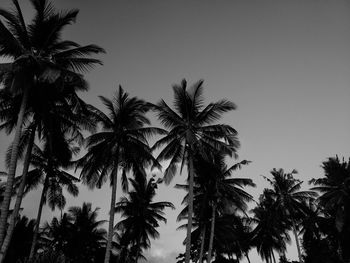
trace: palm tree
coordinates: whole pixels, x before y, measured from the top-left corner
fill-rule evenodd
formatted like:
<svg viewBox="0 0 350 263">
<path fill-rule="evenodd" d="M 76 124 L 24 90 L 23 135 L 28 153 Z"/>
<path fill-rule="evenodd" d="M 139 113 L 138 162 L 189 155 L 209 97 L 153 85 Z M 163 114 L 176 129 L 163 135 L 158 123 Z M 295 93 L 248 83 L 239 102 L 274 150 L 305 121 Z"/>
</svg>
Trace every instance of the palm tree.
<svg viewBox="0 0 350 263">
<path fill-rule="evenodd" d="M 236 108 L 232 102 L 225 100 L 221 100 L 215 103 L 211 103 L 204 107 L 203 88 L 203 81 L 196 82 L 188 91 L 186 80 L 182 80 L 181 85 L 173 85 L 174 97 L 174 103 L 175 111 L 162 100 L 153 106 L 158 115 L 158 118 L 169 132 L 167 135 L 155 143 L 154 149 L 165 145 L 156 160 L 160 161 L 170 159 L 170 162 L 165 171 L 164 178 L 165 183 L 169 184 L 176 173 L 177 169 L 177 164 L 181 162 L 181 171 L 184 164 L 187 163 L 189 183 L 189 211 L 186 244 L 186 255 L 185 262 L 189 263 L 190 259 L 191 236 L 193 208 L 193 191 L 194 179 L 193 156 L 199 150 L 205 157 L 205 152 L 222 152 L 231 155 L 235 152 L 239 145 L 236 137 L 237 133 L 233 128 L 228 125 L 220 124 L 212 124 L 220 118 L 222 113 L 230 111 Z"/>
<path fill-rule="evenodd" d="M 311 189 L 320 191 L 321 195 L 318 199 L 318 203 L 324 210 L 334 221 L 333 225 L 336 229 L 338 233 L 339 246 L 338 250 L 340 255 L 344 261 L 349 261 L 350 257 L 350 253 L 348 252 L 347 245 L 349 241 L 350 229 L 350 200 L 349 196 L 350 192 L 350 161 L 346 162 L 344 159 L 340 160 L 337 155 L 335 158 L 330 158 L 321 165 L 324 171 L 324 177 L 317 179 L 312 179 L 311 182 L 316 186 Z"/>
<path fill-rule="evenodd" d="M 11 163 L 3 202 L 1 207 L 0 228 L 0 244 L 3 243 L 13 184 L 18 156 L 18 145 L 21 135 L 24 115 L 27 107 L 30 91 L 35 89 L 35 84 L 42 81 L 53 83 L 59 83 L 67 79 L 82 79 L 82 76 L 75 72 L 84 72 L 96 64 L 102 64 L 99 60 L 86 57 L 94 53 L 104 52 L 104 50 L 95 45 L 82 46 L 72 41 L 61 41 L 61 33 L 65 26 L 73 23 L 78 13 L 78 9 L 64 12 L 57 12 L 47 0 L 30 0 L 36 12 L 30 24 L 26 25 L 20 6 L 17 0 L 12 0 L 15 8 L 11 11 L 0 9 L 0 16 L 6 21 L 7 27 L 0 19 L 0 57 L 6 57 L 12 59 L 11 67 L 7 64 L 1 67 L 0 82 L 5 83 L 5 88 L 9 89 L 13 95 L 21 94 L 21 104 L 16 124 L 16 129 L 11 156 Z"/>
<path fill-rule="evenodd" d="M 110 213 L 109 221 L 107 245 L 105 259 L 105 263 L 109 262 L 113 233 L 114 220 L 118 171 L 122 169 L 122 187 L 127 190 L 127 172 L 133 170 L 137 170 L 140 166 L 155 165 L 159 167 L 158 163 L 152 155 L 147 139 L 150 136 L 157 133 L 165 133 L 162 129 L 151 127 L 144 127 L 151 123 L 145 115 L 150 108 L 146 102 L 135 97 L 130 97 L 120 86 L 112 101 L 102 96 L 100 98 L 108 110 L 108 115 L 99 110 L 95 109 L 96 118 L 102 126 L 102 131 L 94 134 L 86 139 L 87 154 L 77 161 L 77 167 L 82 167 L 80 178 L 91 188 L 99 187 L 110 177 L 112 187 Z"/>
<path fill-rule="evenodd" d="M 46 251 L 50 250 L 61 251 L 61 252 L 66 251 L 66 248 L 69 244 L 70 236 L 74 230 L 73 227 L 72 218 L 70 214 L 64 213 L 60 218 L 54 217 L 50 223 L 46 222 L 41 233 L 41 237 L 43 240 L 43 249 Z"/>
<path fill-rule="evenodd" d="M 268 190 L 268 193 L 275 202 L 275 208 L 286 218 L 290 221 L 295 238 L 296 243 L 298 252 L 299 261 L 302 262 L 301 250 L 299 242 L 297 227 L 297 220 L 298 220 L 305 215 L 305 205 L 304 205 L 307 200 L 316 196 L 316 193 L 312 191 L 300 191 L 302 182 L 294 178 L 293 175 L 298 173 L 295 169 L 290 173 L 285 173 L 283 169 L 273 169 L 271 172 L 273 179 L 271 180 L 265 177 L 271 185 L 273 189 Z"/>
<path fill-rule="evenodd" d="M 251 179 L 241 178 L 231 178 L 232 173 L 236 170 L 241 168 L 241 166 L 249 163 L 248 161 L 244 160 L 229 167 L 225 164 L 225 155 L 216 155 L 212 168 L 207 175 L 209 184 L 206 190 L 212 192 L 210 202 L 212 209 L 211 226 L 207 262 L 210 263 L 213 246 L 215 223 L 216 216 L 221 216 L 225 214 L 230 214 L 230 209 L 238 209 L 244 213 L 245 213 L 247 206 L 246 202 L 253 200 L 252 196 L 243 190 L 243 186 L 250 186 L 255 187 L 255 185 Z M 203 174 L 206 174 L 203 169 Z"/>
<path fill-rule="evenodd" d="M 23 131 L 19 145 L 19 157 L 22 157 L 24 149 L 27 148 L 24 159 L 22 179 L 18 191 L 13 213 L 12 214 L 7 232 L 2 248 L 3 254 L 6 254 L 6 250 L 11 238 L 17 216 L 19 212 L 25 188 L 30 161 L 31 153 L 35 138 L 35 134 L 37 131 L 39 140 L 50 141 L 52 136 L 56 136 L 55 140 L 49 143 L 54 148 L 61 149 L 67 145 L 66 138 L 57 139 L 57 131 L 62 130 L 69 136 L 70 141 L 76 140 L 80 141 L 83 136 L 81 130 L 85 128 L 93 130 L 93 125 L 91 125 L 87 119 L 89 111 L 89 105 L 85 105 L 79 98 L 76 93 L 77 90 L 82 90 L 86 89 L 86 82 L 79 83 L 67 82 L 61 90 L 56 93 L 54 88 L 50 89 L 54 92 L 44 92 L 48 87 L 53 86 L 48 84 L 37 84 L 35 88 L 31 93 L 25 118 L 27 125 Z M 8 134 L 15 126 L 17 115 L 20 105 L 20 96 L 13 97 L 7 92 L 2 90 L 0 103 L 1 113 L 1 118 L 6 121 L 1 125 L 0 129 L 5 129 Z M 11 160 L 12 144 L 8 151 L 6 161 L 9 167 Z"/>
<path fill-rule="evenodd" d="M 20 260 L 24 261 L 28 256 L 30 251 L 34 230 L 35 224 L 35 220 L 29 220 L 27 217 L 23 216 L 17 220 L 14 231 L 13 237 L 9 246 L 8 252 L 5 259 L 5 262 L 18 262 Z"/>
<path fill-rule="evenodd" d="M 211 161 L 204 160 L 199 154 L 194 160 L 194 164 L 196 176 L 196 185 L 194 193 L 194 210 L 200 222 L 206 222 L 211 216 L 209 243 L 207 258 L 207 262 L 211 262 L 211 256 L 213 247 L 216 219 L 228 214 L 233 214 L 238 210 L 245 213 L 247 206 L 246 202 L 252 201 L 252 196 L 243 190 L 243 186 L 255 186 L 251 179 L 239 178 L 232 178 L 232 173 L 238 169 L 240 169 L 242 165 L 246 165 L 250 162 L 244 160 L 229 167 L 225 163 L 225 155 L 221 154 L 217 154 L 216 156 L 213 156 Z M 207 222 L 201 224 L 201 240 L 202 238 L 199 260 L 201 263 L 204 248 L 206 229 L 208 225 Z M 179 215 L 178 220 L 184 219 L 188 217 L 188 206 L 186 206 Z M 188 189 L 188 186 L 178 185 L 176 186 L 180 188 Z M 183 203 L 188 203 L 188 195 L 184 199 Z"/>
<path fill-rule="evenodd" d="M 98 212 L 98 208 L 92 210 L 91 203 L 83 203 L 82 207 L 70 207 L 67 214 L 65 213 L 59 221 L 56 217 L 52 219 L 51 223 L 46 225 L 44 229 L 44 234 L 48 237 L 49 243 L 49 248 L 53 248 L 58 251 L 62 251 L 66 258 L 75 262 L 95 262 L 96 255 L 99 250 L 105 247 L 105 239 L 106 231 L 100 226 L 106 222 L 97 220 Z"/>
<path fill-rule="evenodd" d="M 253 214 L 253 218 L 251 218 L 251 221 L 256 224 L 256 225 L 252 232 L 252 243 L 256 248 L 259 255 L 268 263 L 272 263 L 272 258 L 274 258 L 274 250 L 281 253 L 284 253 L 286 249 L 286 243 L 290 242 L 290 238 L 287 230 L 289 226 L 285 221 L 283 216 L 276 208 L 275 201 L 269 193 L 267 189 L 265 189 L 263 194 L 261 195 L 256 207 L 252 210 Z"/>
<path fill-rule="evenodd" d="M 136 263 L 142 250 L 150 247 L 150 237 L 154 239 L 159 237 L 159 232 L 155 229 L 159 226 L 157 221 L 162 221 L 166 223 L 163 210 L 168 207 L 175 209 L 172 203 L 168 202 L 153 202 L 156 193 L 155 190 L 158 187 L 153 178 L 147 181 L 145 176 L 138 176 L 134 179 L 129 179 L 134 190 L 128 193 L 128 197 L 122 197 L 116 205 L 115 211 L 121 213 L 121 217 L 124 219 L 117 223 L 116 228 L 124 233 L 124 236 L 127 240 L 129 245 L 136 246 L 137 252 L 135 256 L 135 261 Z"/>
<path fill-rule="evenodd" d="M 35 251 L 43 206 L 47 201 L 51 209 L 60 208 L 58 209 L 63 209 L 66 203 L 62 186 L 64 186 L 68 193 L 74 196 L 77 196 L 79 191 L 75 183 L 79 181 L 79 180 L 60 168 L 65 164 L 62 161 L 62 152 L 52 155 L 53 152 L 46 148 L 43 152 L 39 147 L 35 146 L 31 160 L 32 164 L 35 168 L 29 172 L 35 175 L 32 175 L 43 179 L 43 187 L 39 205 L 32 245 L 29 257 L 29 261 L 32 261 Z"/>
</svg>

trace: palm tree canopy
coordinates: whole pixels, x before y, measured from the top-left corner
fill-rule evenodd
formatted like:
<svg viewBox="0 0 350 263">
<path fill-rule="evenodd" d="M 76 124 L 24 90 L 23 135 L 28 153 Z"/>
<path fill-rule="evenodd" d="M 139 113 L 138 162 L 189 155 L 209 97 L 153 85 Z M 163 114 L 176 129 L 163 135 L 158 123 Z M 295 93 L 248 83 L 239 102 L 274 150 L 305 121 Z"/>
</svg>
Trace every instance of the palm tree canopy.
<svg viewBox="0 0 350 263">
<path fill-rule="evenodd" d="M 185 162 L 190 151 L 200 150 L 202 154 L 209 151 L 222 152 L 232 155 L 239 146 L 237 138 L 237 131 L 230 126 L 223 124 L 212 124 L 220 119 L 221 115 L 236 108 L 235 104 L 227 100 L 221 100 L 217 102 L 204 105 L 203 88 L 203 80 L 196 83 L 188 89 L 186 80 L 183 80 L 180 85 L 173 85 L 174 97 L 174 111 L 163 99 L 152 107 L 156 111 L 160 121 L 169 132 L 167 135 L 155 143 L 153 149 L 165 146 L 157 157 L 158 161 L 170 159 L 169 165 L 165 171 L 164 177 L 165 183 L 170 183 L 177 170 L 177 164 L 181 162 L 181 170 Z"/>
<path fill-rule="evenodd" d="M 150 245 L 150 237 L 154 239 L 159 237 L 159 232 L 155 229 L 159 226 L 158 222 L 161 221 L 166 222 L 163 210 L 167 207 L 175 209 L 172 203 L 168 202 L 153 202 L 155 195 L 155 189 L 157 185 L 152 177 L 148 182 L 145 177 L 140 176 L 133 179 L 129 179 L 133 188 L 132 192 L 129 192 L 128 197 L 122 197 L 116 205 L 115 211 L 121 213 L 122 220 L 116 224 L 116 229 L 117 229 L 123 232 L 127 239 L 131 244 L 138 245 L 144 248 L 148 248 Z"/>
<path fill-rule="evenodd" d="M 287 230 L 289 226 L 286 223 L 283 216 L 277 211 L 275 206 L 275 202 L 271 195 L 265 189 L 264 193 L 260 198 L 260 200 L 256 207 L 252 210 L 254 217 L 250 220 L 255 224 L 255 228 L 252 232 L 252 243 L 256 248 L 259 255 L 267 261 L 271 256 L 274 250 L 281 252 L 286 251 L 286 243 L 290 243 L 290 237 Z"/>
<path fill-rule="evenodd" d="M 328 210 L 332 210 L 336 206 L 340 204 L 343 205 L 349 202 L 350 186 L 350 161 L 340 160 L 337 155 L 335 158 L 329 158 L 327 161 L 323 162 L 322 167 L 324 171 L 324 177 L 317 179 L 312 179 L 310 182 L 316 186 L 311 189 L 321 192 L 322 194 L 319 198 L 320 203 Z"/>
<path fill-rule="evenodd" d="M 9 87 L 14 94 L 23 92 L 23 88 L 33 83 L 33 78 L 35 75 L 37 80 L 51 83 L 69 78 L 82 78 L 74 72 L 83 72 L 89 69 L 96 64 L 102 64 L 98 59 L 89 58 L 88 55 L 104 52 L 103 49 L 95 45 L 90 45 L 82 46 L 72 41 L 62 40 L 61 37 L 62 32 L 65 27 L 75 22 L 78 12 L 76 9 L 58 12 L 48 0 L 30 0 L 35 11 L 34 16 L 30 23 L 26 24 L 18 0 L 13 0 L 13 10 L 0 9 L 0 51 L 0 56 L 9 58 L 14 60 L 11 67 L 7 66 L 2 68 L 1 81 L 5 83 L 13 83 L 5 86 Z"/>
<path fill-rule="evenodd" d="M 239 178 L 233 177 L 233 172 L 250 163 L 249 161 L 244 160 L 228 167 L 225 162 L 225 154 L 219 154 L 212 156 L 211 160 L 206 160 L 197 154 L 194 162 L 196 177 L 195 175 L 194 198 L 194 211 L 198 218 L 203 217 L 206 221 L 209 217 L 211 204 L 215 201 L 217 211 L 219 215 L 232 213 L 237 209 L 244 213 L 247 207 L 247 202 L 253 200 L 252 196 L 243 189 L 247 186 L 255 187 L 255 185 L 251 179 L 245 178 Z M 186 219 L 188 215 L 188 205 L 179 213 L 178 220 Z M 188 185 L 176 185 L 175 187 L 188 191 Z M 188 204 L 188 193 L 183 199 L 182 204 Z"/>
<path fill-rule="evenodd" d="M 53 218 L 50 224 L 46 224 L 44 231 L 49 240 L 48 245 L 59 251 L 62 251 L 67 258 L 75 262 L 94 262 L 100 249 L 105 248 L 106 238 L 106 231 L 100 226 L 106 222 L 97 220 L 98 212 L 99 208 L 92 209 L 91 203 L 83 203 L 82 207 L 70 207 L 68 210 L 68 214 L 65 213 L 61 219 Z"/>
<path fill-rule="evenodd" d="M 305 212 L 305 207 L 304 205 L 307 200 L 315 197 L 318 195 L 313 191 L 301 191 L 301 186 L 303 182 L 298 180 L 292 176 L 298 173 L 295 169 L 290 173 L 285 173 L 283 169 L 272 169 L 271 173 L 273 177 L 272 180 L 266 177 L 264 177 L 271 185 L 273 189 L 268 189 L 265 194 L 271 196 L 275 201 L 276 209 L 280 209 L 280 212 L 285 214 L 288 217 L 294 217 L 294 221 L 299 216 Z"/>
<path fill-rule="evenodd" d="M 126 191 L 127 187 L 127 172 L 133 170 L 137 175 L 139 167 L 150 165 L 160 166 L 156 159 L 152 156 L 148 141 L 149 136 L 159 133 L 164 135 L 164 130 L 153 127 L 144 127 L 150 124 L 149 120 L 145 115 L 151 107 L 146 102 L 135 97 L 130 97 L 120 86 L 118 91 L 115 94 L 112 100 L 106 98 L 100 95 L 100 98 L 108 110 L 108 115 L 97 109 L 94 112 L 96 118 L 102 127 L 103 130 L 90 136 L 86 139 L 87 154 L 77 161 L 77 167 L 82 167 L 81 173 L 81 177 L 84 183 L 91 187 L 100 187 L 107 180 L 107 176 L 117 167 L 121 167 L 123 186 Z"/>
<path fill-rule="evenodd" d="M 34 146 L 32 155 L 31 162 L 34 168 L 28 174 L 29 182 L 32 182 L 31 187 L 33 188 L 37 186 L 34 182 L 43 182 L 45 177 L 48 177 L 48 185 L 47 192 L 45 195 L 45 201 L 47 200 L 50 207 L 53 209 L 56 207 L 63 209 L 66 203 L 66 200 L 63 194 L 63 190 L 62 185 L 67 191 L 67 192 L 74 196 L 78 196 L 79 190 L 76 184 L 79 180 L 62 169 L 62 164 L 59 159 L 53 159 L 48 150 L 41 150 L 38 146 Z"/>
</svg>

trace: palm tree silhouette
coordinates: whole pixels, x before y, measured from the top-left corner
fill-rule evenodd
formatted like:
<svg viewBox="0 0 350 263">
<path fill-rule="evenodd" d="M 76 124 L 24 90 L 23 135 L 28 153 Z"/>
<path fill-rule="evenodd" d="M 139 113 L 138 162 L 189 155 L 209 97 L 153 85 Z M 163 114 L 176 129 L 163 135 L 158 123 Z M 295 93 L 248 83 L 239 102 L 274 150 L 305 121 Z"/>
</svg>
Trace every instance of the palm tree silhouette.
<svg viewBox="0 0 350 263">
<path fill-rule="evenodd" d="M 55 156 L 52 155 L 53 152 L 47 149 L 42 150 L 38 147 L 34 146 L 31 162 L 35 168 L 29 172 L 30 176 L 42 178 L 43 182 L 43 187 L 39 205 L 35 228 L 32 245 L 29 257 L 29 261 L 33 260 L 37 241 L 43 205 L 44 205 L 47 201 L 51 209 L 60 208 L 58 209 L 63 209 L 66 203 L 66 200 L 63 194 L 63 190 L 62 186 L 64 186 L 68 193 L 74 196 L 77 196 L 79 191 L 75 183 L 79 181 L 78 179 L 61 169 L 65 165 L 62 161 L 62 151 Z"/>
<path fill-rule="evenodd" d="M 158 221 L 162 221 L 166 223 L 163 210 L 167 207 L 175 209 L 172 203 L 168 202 L 153 202 L 156 192 L 157 185 L 153 178 L 147 181 L 145 176 L 138 176 L 134 179 L 129 179 L 134 190 L 128 193 L 128 197 L 122 197 L 116 205 L 115 211 L 121 213 L 122 220 L 116 224 L 116 229 L 122 231 L 130 246 L 135 246 L 137 252 L 135 256 L 135 261 L 136 263 L 142 250 L 150 247 L 150 238 L 154 239 L 159 238 L 159 232 L 155 229 L 159 226 Z"/>
<path fill-rule="evenodd" d="M 225 163 L 225 154 L 218 154 L 214 156 L 213 155 L 210 161 L 204 159 L 198 154 L 194 160 L 194 165 L 196 177 L 196 185 L 194 188 L 194 211 L 198 218 L 197 221 L 204 222 L 198 225 L 201 229 L 201 246 L 199 258 L 199 262 L 201 262 L 203 256 L 206 231 L 209 222 L 210 224 L 210 231 L 207 258 L 207 262 L 211 262 L 211 258 L 213 247 L 216 222 L 216 218 L 235 213 L 237 209 L 244 213 L 248 207 L 246 203 L 252 200 L 252 196 L 243 190 L 243 187 L 248 186 L 255 186 L 251 179 L 231 177 L 233 172 L 241 168 L 242 165 L 246 165 L 250 162 L 244 160 L 229 167 Z M 184 219 L 188 217 L 188 206 L 186 206 L 179 215 L 178 220 Z M 178 188 L 182 188 L 188 190 L 188 185 L 177 185 Z M 184 199 L 183 203 L 188 203 L 188 194 Z"/>
<path fill-rule="evenodd" d="M 253 215 L 252 222 L 256 224 L 256 225 L 252 232 L 252 238 L 251 242 L 256 248 L 259 255 L 268 263 L 272 263 L 273 259 L 275 262 L 274 250 L 280 253 L 284 253 L 286 249 L 286 243 L 290 242 L 290 237 L 287 230 L 289 228 L 289 224 L 286 223 L 283 216 L 276 210 L 275 201 L 268 192 L 266 188 L 261 196 L 256 208 L 252 209 Z"/>
<path fill-rule="evenodd" d="M 300 191 L 302 182 L 294 178 L 293 175 L 298 173 L 295 169 L 290 173 L 285 173 L 283 169 L 273 169 L 271 173 L 273 177 L 271 181 L 268 177 L 265 177 L 267 181 L 272 185 L 272 189 L 268 190 L 268 194 L 274 199 L 275 205 L 275 209 L 281 213 L 283 217 L 290 221 L 295 238 L 296 243 L 298 252 L 299 261 L 302 262 L 302 257 L 297 228 L 297 222 L 305 213 L 305 202 L 309 199 L 314 197 L 318 194 L 312 191 Z"/>
<path fill-rule="evenodd" d="M 98 208 L 92 210 L 91 203 L 85 203 L 80 207 L 73 206 L 68 209 L 68 214 L 64 214 L 61 219 L 53 218 L 50 224 L 47 224 L 44 229 L 45 236 L 47 236 L 49 241 L 48 244 L 51 249 L 53 248 L 58 251 L 62 251 L 66 258 L 75 262 L 95 262 L 96 256 L 100 249 L 105 249 L 105 241 L 106 231 L 100 226 L 106 222 L 104 220 L 97 220 L 98 212 Z"/>
<path fill-rule="evenodd" d="M 26 216 L 21 216 L 16 222 L 15 228 L 14 230 L 13 237 L 9 246 L 8 252 L 5 259 L 5 262 L 19 262 L 20 260 L 24 261 L 28 256 L 30 251 L 34 230 L 35 224 L 35 219 L 29 220 Z"/>
<path fill-rule="evenodd" d="M 34 17 L 29 25 L 26 25 L 20 6 L 17 0 L 13 0 L 14 9 L 10 11 L 1 9 L 1 17 L 6 21 L 7 27 L 0 19 L 0 56 L 10 58 L 13 62 L 9 65 L 1 65 L 0 81 L 14 95 L 21 94 L 21 102 L 16 125 L 16 129 L 11 156 L 11 163 L 4 196 L 4 200 L 1 207 L 0 224 L 0 244 L 3 243 L 13 184 L 15 175 L 18 156 L 18 146 L 21 135 L 24 115 L 26 110 L 30 92 L 34 88 L 36 82 L 46 82 L 59 84 L 68 79 L 81 81 L 83 76 L 76 72 L 84 72 L 96 64 L 102 64 L 99 60 L 86 57 L 91 54 L 104 52 L 103 49 L 95 45 L 82 46 L 72 41 L 61 40 L 61 33 L 65 26 L 73 23 L 78 13 L 78 9 L 64 12 L 57 12 L 49 2 L 45 0 L 30 0 L 35 10 Z M 0 263 L 4 259 L 1 253 L 0 258 Z"/>
<path fill-rule="evenodd" d="M 161 122 L 169 132 L 166 136 L 156 142 L 153 148 L 155 149 L 164 146 L 157 158 L 158 161 L 170 159 L 170 162 L 165 171 L 164 178 L 165 183 L 169 184 L 176 173 L 177 169 L 177 164 L 181 163 L 181 170 L 185 163 L 187 163 L 189 183 L 189 211 L 186 244 L 186 253 L 185 262 L 189 263 L 190 259 L 191 237 L 193 209 L 193 191 L 194 179 L 193 156 L 198 150 L 203 156 L 207 152 L 222 152 L 231 155 L 235 152 L 239 145 L 236 136 L 237 132 L 233 128 L 228 125 L 212 123 L 219 119 L 223 113 L 233 110 L 237 107 L 231 102 L 226 100 L 221 100 L 215 103 L 211 103 L 206 106 L 204 104 L 202 80 L 196 83 L 189 89 L 187 89 L 187 83 L 184 79 L 180 85 L 173 85 L 174 97 L 174 104 L 175 110 L 171 109 L 163 100 L 154 105 L 154 109 L 157 113 L 158 117 Z"/>
<path fill-rule="evenodd" d="M 10 222 L 2 248 L 4 254 L 6 254 L 6 248 L 11 238 L 16 218 L 19 212 L 26 184 L 32 149 L 34 143 L 36 131 L 39 139 L 50 143 L 53 148 L 58 148 L 59 152 L 67 144 L 66 140 L 72 141 L 77 140 L 78 142 L 82 140 L 82 130 L 85 129 L 93 130 L 94 124 L 88 120 L 89 106 L 79 99 L 75 91 L 81 90 L 86 88 L 86 83 L 74 83 L 65 83 L 64 87 L 58 92 L 52 87 L 52 92 L 46 92 L 51 85 L 47 84 L 37 84 L 35 89 L 31 92 L 25 117 L 26 126 L 22 133 L 21 140 L 20 138 L 18 156 L 21 158 L 26 147 L 22 175 L 13 212 L 11 216 Z M 16 123 L 17 113 L 20 106 L 20 96 L 12 97 L 6 90 L 2 90 L 0 103 L 1 117 L 5 122 L 1 125 L 0 129 L 5 129 L 8 133 L 12 131 Z M 12 144 L 7 151 L 6 162 L 9 167 L 11 160 Z M 60 129 L 69 137 L 58 139 L 57 133 Z M 56 137 L 55 141 L 50 140 L 52 136 Z"/>
<path fill-rule="evenodd" d="M 127 178 L 127 172 L 132 170 L 137 172 L 140 166 L 154 165 L 160 167 L 156 159 L 152 156 L 151 149 L 148 145 L 147 137 L 159 133 L 165 133 L 162 129 L 144 126 L 151 124 L 145 115 L 150 108 L 149 104 L 135 97 L 130 97 L 120 86 L 112 101 L 102 96 L 100 98 L 108 110 L 108 115 L 99 110 L 95 109 L 96 118 L 102 126 L 102 131 L 94 134 L 86 139 L 87 153 L 84 157 L 77 161 L 77 167 L 82 167 L 81 174 L 82 181 L 92 188 L 99 187 L 110 177 L 112 187 L 110 213 L 106 254 L 105 259 L 105 263 L 109 262 L 113 233 L 118 171 L 121 170 L 122 186 L 126 190 L 128 185 Z"/>
<path fill-rule="evenodd" d="M 350 200 L 349 196 L 350 192 L 350 161 L 346 162 L 344 159 L 340 160 L 337 155 L 335 158 L 330 158 L 321 164 L 324 171 L 324 177 L 317 179 L 312 179 L 311 182 L 316 186 L 311 189 L 321 192 L 321 194 L 318 199 L 318 203 L 331 218 L 333 218 L 334 223 L 333 223 L 338 233 L 337 239 L 339 240 L 339 253 L 343 260 L 347 262 L 350 258 L 350 252 L 348 252 L 347 245 L 350 240 L 349 236 L 350 234 Z"/>
</svg>

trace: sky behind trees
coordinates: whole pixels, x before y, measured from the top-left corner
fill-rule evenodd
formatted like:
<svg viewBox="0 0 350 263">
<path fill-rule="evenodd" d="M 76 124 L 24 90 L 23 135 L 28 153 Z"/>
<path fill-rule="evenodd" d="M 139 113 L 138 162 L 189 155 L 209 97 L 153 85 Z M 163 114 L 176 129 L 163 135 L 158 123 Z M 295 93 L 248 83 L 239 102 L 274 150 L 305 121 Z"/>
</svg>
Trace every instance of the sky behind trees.
<svg viewBox="0 0 350 263">
<path fill-rule="evenodd" d="M 75 26 L 67 27 L 65 38 L 84 44 L 95 43 L 106 49 L 107 54 L 100 57 L 105 64 L 85 75 L 90 84 L 90 92 L 81 95 L 88 102 L 102 109 L 98 95 L 110 97 L 120 84 L 132 95 L 153 102 L 163 99 L 171 105 L 173 93 L 170 86 L 186 78 L 190 84 L 204 78 L 204 94 L 208 102 L 226 98 L 238 104 L 237 110 L 224 116 L 222 122 L 232 125 L 239 133 L 241 148 L 238 153 L 241 159 L 252 160 L 251 164 L 238 173 L 242 177 L 252 178 L 259 187 L 247 190 L 257 198 L 267 184 L 260 175 L 268 175 L 272 168 L 283 168 L 288 172 L 295 168 L 300 172 L 296 178 L 306 181 L 322 175 L 321 162 L 336 154 L 348 158 L 350 154 L 349 140 L 350 128 L 350 2 L 343 0 L 284 0 L 280 1 L 260 0 L 212 1 L 208 0 L 184 1 L 153 0 L 141 1 L 124 1 L 60 0 L 53 3 L 59 9 L 81 9 Z M 167 262 L 174 262 L 174 255 L 185 250 L 181 244 L 185 236 L 185 231 L 176 231 L 178 224 L 175 219 L 180 209 L 180 203 L 185 193 L 172 187 L 176 183 L 181 182 L 185 177 L 185 172 L 182 178 L 178 178 L 169 186 L 160 186 L 158 200 L 172 201 L 179 209 L 167 212 L 168 224 L 160 229 L 161 238 L 152 244 L 152 254 L 148 259 L 153 263 L 162 256 L 172 258 Z M 102 219 L 108 218 L 110 188 L 106 184 L 102 190 L 90 191 L 82 187 L 78 198 L 68 200 L 67 206 L 81 205 L 84 200 L 102 208 L 99 214 Z M 31 219 L 35 217 L 39 195 L 37 191 L 24 199 L 25 212 Z M 0 135 L 1 156 L 2 161 L 8 144 L 13 138 Z M 28 1 L 21 1 L 26 18 L 32 18 Z M 47 220 L 51 212 L 45 207 L 43 218 Z M 296 258 L 296 250 L 291 249 L 290 258 Z M 9 1 L 3 1 L 4 8 L 9 6 Z M 159 125 L 152 116 L 154 125 Z"/>
</svg>

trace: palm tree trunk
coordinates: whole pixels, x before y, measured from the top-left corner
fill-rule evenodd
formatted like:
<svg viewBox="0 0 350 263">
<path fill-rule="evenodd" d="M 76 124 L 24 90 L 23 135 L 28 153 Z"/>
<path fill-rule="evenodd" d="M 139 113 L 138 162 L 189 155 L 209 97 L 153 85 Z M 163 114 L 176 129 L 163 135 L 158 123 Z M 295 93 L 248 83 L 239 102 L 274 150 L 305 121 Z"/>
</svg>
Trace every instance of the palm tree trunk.
<svg viewBox="0 0 350 263">
<path fill-rule="evenodd" d="M 273 262 L 276 263 L 276 261 L 275 256 L 273 250 L 272 253 Z"/>
<path fill-rule="evenodd" d="M 2 263 L 4 259 L 6 256 L 7 250 L 12 237 L 13 232 L 19 212 L 24 193 L 28 171 L 29 169 L 31 154 L 34 142 L 35 134 L 35 127 L 36 126 L 32 127 L 29 141 L 23 167 L 23 171 L 20 185 L 18 191 L 16 200 L 14 208 L 14 210 L 12 213 L 9 226 L 5 238 L 1 247 L 0 259 L 0 263 Z"/>
<path fill-rule="evenodd" d="M 193 194 L 194 176 L 194 172 L 192 155 L 190 152 L 189 157 L 189 165 L 188 169 L 189 175 L 189 201 L 188 208 L 189 206 L 188 215 L 187 233 L 186 242 L 186 250 L 185 263 L 190 263 L 190 259 L 191 239 L 192 224 L 193 206 Z"/>
<path fill-rule="evenodd" d="M 137 249 L 135 257 L 135 263 L 137 263 L 141 248 L 140 247 L 140 238 L 138 238 L 136 246 Z"/>
<path fill-rule="evenodd" d="M 202 228 L 201 241 L 201 245 L 199 259 L 199 263 L 202 263 L 203 259 L 204 247 L 205 243 L 206 229 L 205 223 Z"/>
<path fill-rule="evenodd" d="M 18 155 L 20 136 L 21 138 L 22 127 L 25 111 L 27 104 L 29 93 L 29 88 L 26 88 L 23 94 L 20 111 L 18 115 L 16 126 L 16 130 L 14 138 L 12 145 L 11 158 L 8 176 L 6 182 L 6 186 L 1 207 L 0 222 L 0 245 L 2 245 L 4 239 L 6 228 L 8 215 L 11 199 L 13 188 L 13 186 L 16 170 Z"/>
<path fill-rule="evenodd" d="M 249 252 L 245 252 L 245 255 L 247 259 L 248 263 L 251 263 L 248 253 Z"/>
<path fill-rule="evenodd" d="M 47 189 L 48 187 L 49 180 L 49 176 L 46 175 L 44 184 L 40 200 L 35 227 L 34 232 L 31 249 L 30 252 L 29 256 L 28 261 L 30 263 L 33 261 L 36 245 L 38 237 L 39 230 L 41 217 L 42 213 L 42 209 L 43 207 Z"/>
<path fill-rule="evenodd" d="M 210 263 L 211 261 L 211 257 L 213 246 L 214 235 L 215 229 L 215 223 L 216 207 L 216 203 L 214 202 L 212 206 L 212 212 L 211 227 L 210 238 L 209 242 L 209 246 L 207 258 L 207 263 Z"/>
<path fill-rule="evenodd" d="M 301 255 L 301 251 L 298 237 L 297 231 L 294 220 L 292 220 L 293 230 L 294 235 L 295 237 L 296 243 L 298 254 L 299 262 L 303 262 L 302 259 Z"/>
<path fill-rule="evenodd" d="M 116 196 L 117 185 L 118 163 L 117 166 L 114 171 L 113 169 L 112 176 L 112 191 L 111 195 L 110 214 L 109 222 L 108 235 L 107 244 L 106 249 L 104 263 L 109 263 L 110 258 L 110 254 L 112 242 L 113 235 L 114 221 L 115 212 Z"/>
</svg>

